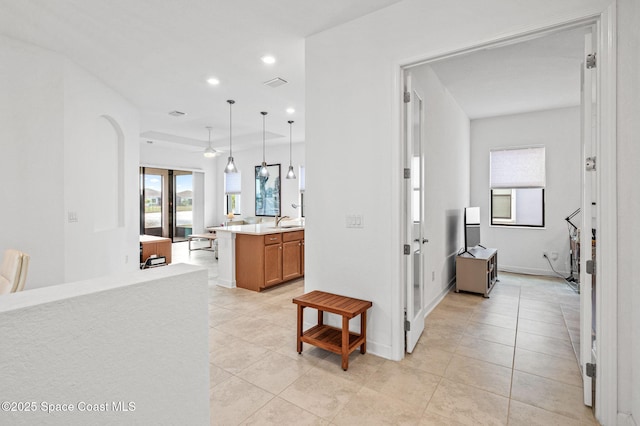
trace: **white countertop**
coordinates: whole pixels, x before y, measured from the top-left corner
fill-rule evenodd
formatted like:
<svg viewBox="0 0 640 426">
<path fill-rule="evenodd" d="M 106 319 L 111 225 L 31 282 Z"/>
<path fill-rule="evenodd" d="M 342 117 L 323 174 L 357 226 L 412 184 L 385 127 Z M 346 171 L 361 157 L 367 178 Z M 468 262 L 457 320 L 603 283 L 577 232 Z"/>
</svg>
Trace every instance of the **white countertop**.
<svg viewBox="0 0 640 426">
<path fill-rule="evenodd" d="M 272 222 L 267 223 L 225 226 L 213 228 L 216 232 L 225 232 L 256 235 L 262 235 L 297 231 L 304 230 L 304 226 L 286 224 L 281 227 L 276 228 Z"/>
</svg>

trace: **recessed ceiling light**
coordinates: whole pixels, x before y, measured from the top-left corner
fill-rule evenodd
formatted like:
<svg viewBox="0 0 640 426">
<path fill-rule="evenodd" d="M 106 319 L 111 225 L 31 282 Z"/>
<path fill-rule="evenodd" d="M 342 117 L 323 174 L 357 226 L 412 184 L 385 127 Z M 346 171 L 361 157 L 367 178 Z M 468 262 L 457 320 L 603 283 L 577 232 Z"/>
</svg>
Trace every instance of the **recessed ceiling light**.
<svg viewBox="0 0 640 426">
<path fill-rule="evenodd" d="M 292 114 L 295 113 L 295 109 L 293 108 L 287 108 L 286 111 L 288 114 Z"/>
<path fill-rule="evenodd" d="M 265 55 L 267 56 L 264 56 L 260 59 L 266 64 L 274 64 L 276 61 L 275 57 L 274 57 L 270 55 Z"/>
<path fill-rule="evenodd" d="M 208 79 L 207 78 L 207 82 L 211 85 L 216 85 L 220 84 L 220 82 L 217 78 L 213 77 L 212 77 Z"/>
</svg>

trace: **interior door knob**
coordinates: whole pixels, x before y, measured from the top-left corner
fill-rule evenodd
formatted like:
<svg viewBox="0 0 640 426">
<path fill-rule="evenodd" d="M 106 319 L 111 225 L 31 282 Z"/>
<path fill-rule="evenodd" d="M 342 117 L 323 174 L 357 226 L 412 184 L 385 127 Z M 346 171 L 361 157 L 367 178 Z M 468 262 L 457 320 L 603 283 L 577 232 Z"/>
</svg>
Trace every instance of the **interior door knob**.
<svg viewBox="0 0 640 426">
<path fill-rule="evenodd" d="M 429 240 L 424 238 L 422 240 L 422 244 L 429 242 Z"/>
</svg>

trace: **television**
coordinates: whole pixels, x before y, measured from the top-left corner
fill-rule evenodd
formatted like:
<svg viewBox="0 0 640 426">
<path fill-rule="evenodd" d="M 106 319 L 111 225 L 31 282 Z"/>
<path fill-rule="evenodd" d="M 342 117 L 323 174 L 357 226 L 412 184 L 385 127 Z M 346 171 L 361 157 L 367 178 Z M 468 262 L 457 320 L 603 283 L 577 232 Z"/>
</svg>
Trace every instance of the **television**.
<svg viewBox="0 0 640 426">
<path fill-rule="evenodd" d="M 469 249 L 477 246 L 481 244 L 480 233 L 480 207 L 467 207 L 464 211 L 464 221 L 465 251 Z"/>
</svg>

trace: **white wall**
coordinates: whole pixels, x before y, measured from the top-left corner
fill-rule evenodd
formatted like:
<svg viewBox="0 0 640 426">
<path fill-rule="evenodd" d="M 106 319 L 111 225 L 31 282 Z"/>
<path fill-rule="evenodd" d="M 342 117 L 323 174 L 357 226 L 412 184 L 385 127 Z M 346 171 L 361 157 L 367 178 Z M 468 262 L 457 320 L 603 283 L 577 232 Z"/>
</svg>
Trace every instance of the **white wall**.
<svg viewBox="0 0 640 426">
<path fill-rule="evenodd" d="M 603 11 L 609 0 L 570 0 L 562 2 L 543 0 L 532 3 L 507 3 L 497 0 L 478 2 L 467 0 L 434 3 L 420 0 L 406 0 L 306 39 L 306 121 L 307 165 L 306 280 L 306 290 L 321 289 L 375 301 L 368 327 L 371 351 L 385 357 L 398 359 L 403 356 L 402 314 L 400 296 L 401 259 L 400 192 L 402 179 L 400 149 L 400 75 L 398 71 L 400 64 L 471 46 L 515 32 L 522 32 Z M 361 229 L 345 229 L 345 213 L 364 214 L 365 227 Z"/>
<path fill-rule="evenodd" d="M 4 401 L 37 402 L 37 412 L 0 412 L 1 423 L 16 425 L 46 424 L 55 425 L 150 424 L 209 424 L 209 389 L 208 298 L 207 271 L 201 268 L 187 265 L 172 265 L 165 267 L 80 282 L 51 286 L 0 298 L 0 332 L 3 348 L 0 352 L 0 393 Z M 53 404 L 73 404 L 75 412 L 44 413 L 41 407 L 42 402 Z M 78 412 L 80 402 L 109 405 L 109 412 Z M 135 411 L 113 412 L 111 402 L 135 403 Z"/>
<path fill-rule="evenodd" d="M 499 269 L 523 273 L 546 275 L 555 275 L 542 255 L 543 251 L 556 252 L 560 255 L 556 261 L 551 260 L 553 267 L 564 276 L 568 276 L 570 269 L 569 240 L 567 224 L 564 219 L 579 207 L 581 202 L 581 145 L 580 138 L 581 130 L 580 107 L 574 107 L 474 120 L 471 121 L 471 205 L 481 207 L 481 241 L 484 246 L 499 249 Z M 545 228 L 532 228 L 490 226 L 489 154 L 491 149 L 533 145 L 545 145 L 546 155 Z M 579 225 L 581 216 L 576 216 L 572 223 Z"/>
<path fill-rule="evenodd" d="M 38 286 L 47 279 L 57 283 L 64 280 L 64 202 L 63 193 L 64 179 L 62 171 L 64 154 L 63 103 L 63 79 L 62 58 L 52 53 L 0 36 L 0 144 L 0 198 L 2 202 L 0 213 L 0 253 L 9 248 L 16 248 L 29 253 L 32 259 L 26 289 Z M 56 249 L 51 250 L 52 242 Z"/>
<path fill-rule="evenodd" d="M 425 305 L 430 308 L 449 287 L 455 279 L 455 255 L 463 245 L 463 232 L 462 209 L 468 205 L 470 193 L 469 181 L 470 173 L 469 165 L 470 157 L 470 120 L 430 67 L 425 65 L 411 70 L 413 86 L 424 99 L 425 121 L 423 140 L 425 157 L 425 234 L 429 241 L 426 247 L 424 278 L 425 288 Z"/>
<path fill-rule="evenodd" d="M 0 78 L 2 89 L 0 104 L 0 137 L 2 153 L 0 160 L 1 195 L 4 207 L 0 213 L 0 250 L 17 247 L 32 256 L 26 289 L 41 287 L 51 282 L 60 282 L 85 278 L 136 268 L 138 253 L 137 230 L 137 203 L 133 197 L 137 191 L 137 178 L 135 168 L 138 162 L 137 136 L 138 132 L 138 112 L 123 98 L 63 57 L 41 48 L 0 36 Z M 104 115 L 116 123 L 121 133 L 123 145 L 121 151 L 122 181 L 117 185 L 124 190 L 117 195 L 123 207 L 107 213 L 115 218 L 101 216 L 95 223 L 93 199 L 96 188 L 112 186 L 102 175 L 94 172 L 92 165 L 100 162 L 99 151 L 93 141 L 99 121 Z M 68 223 L 68 213 L 75 213 L 78 222 Z"/>
<path fill-rule="evenodd" d="M 640 129 L 640 96 L 640 81 L 637 76 L 640 64 L 640 6 L 636 0 L 618 0 L 618 77 L 617 112 L 618 116 L 617 133 L 618 235 L 618 371 L 618 411 L 632 415 L 636 425 L 640 425 L 640 311 L 640 264 L 637 260 L 640 256 L 640 227 L 638 223 L 638 215 L 640 211 L 640 192 L 637 187 L 640 180 L 640 145 L 639 141 Z M 620 422 L 619 424 L 633 424 Z"/>
<path fill-rule="evenodd" d="M 67 220 L 64 224 L 65 246 L 65 282 L 73 281 L 106 275 L 122 271 L 139 269 L 139 186 L 138 169 L 139 153 L 137 145 L 139 132 L 139 113 L 127 100 L 90 74 L 66 59 L 64 65 L 64 166 L 60 170 L 64 177 L 64 186 L 56 191 L 64 192 L 64 213 L 75 212 L 78 221 L 71 223 Z M 110 173 L 105 176 L 96 172 L 101 169 L 95 165 L 101 163 L 100 150 L 91 141 L 95 136 L 99 119 L 108 118 L 121 137 L 123 150 L 117 162 L 111 161 L 119 166 L 122 180 L 121 189 L 116 197 L 121 205 L 121 211 L 111 210 L 109 214 L 123 217 L 113 217 L 111 228 L 102 228 L 98 225 L 104 222 L 100 215 L 96 215 L 94 199 L 96 190 L 113 184 L 103 180 L 115 177 L 119 173 Z"/>
<path fill-rule="evenodd" d="M 281 213 L 292 218 L 300 217 L 300 209 L 294 209 L 291 205 L 292 203 L 299 204 L 299 179 L 292 180 L 285 177 L 289 166 L 289 144 L 270 145 L 267 141 L 265 157 L 267 164 L 281 164 Z M 259 166 L 262 161 L 262 148 L 249 150 L 234 151 L 234 161 L 241 174 L 242 181 L 241 186 L 242 190 L 241 199 L 241 215 L 235 217 L 239 219 L 255 216 L 255 166 Z M 224 201 L 224 184 L 223 171 L 229 155 L 223 155 L 216 159 L 219 172 L 216 176 L 216 184 L 218 199 L 214 220 L 216 224 L 222 224 L 226 219 Z M 299 166 L 304 165 L 305 155 L 305 143 L 294 143 L 292 147 L 292 162 L 297 178 L 299 174 Z"/>
</svg>

